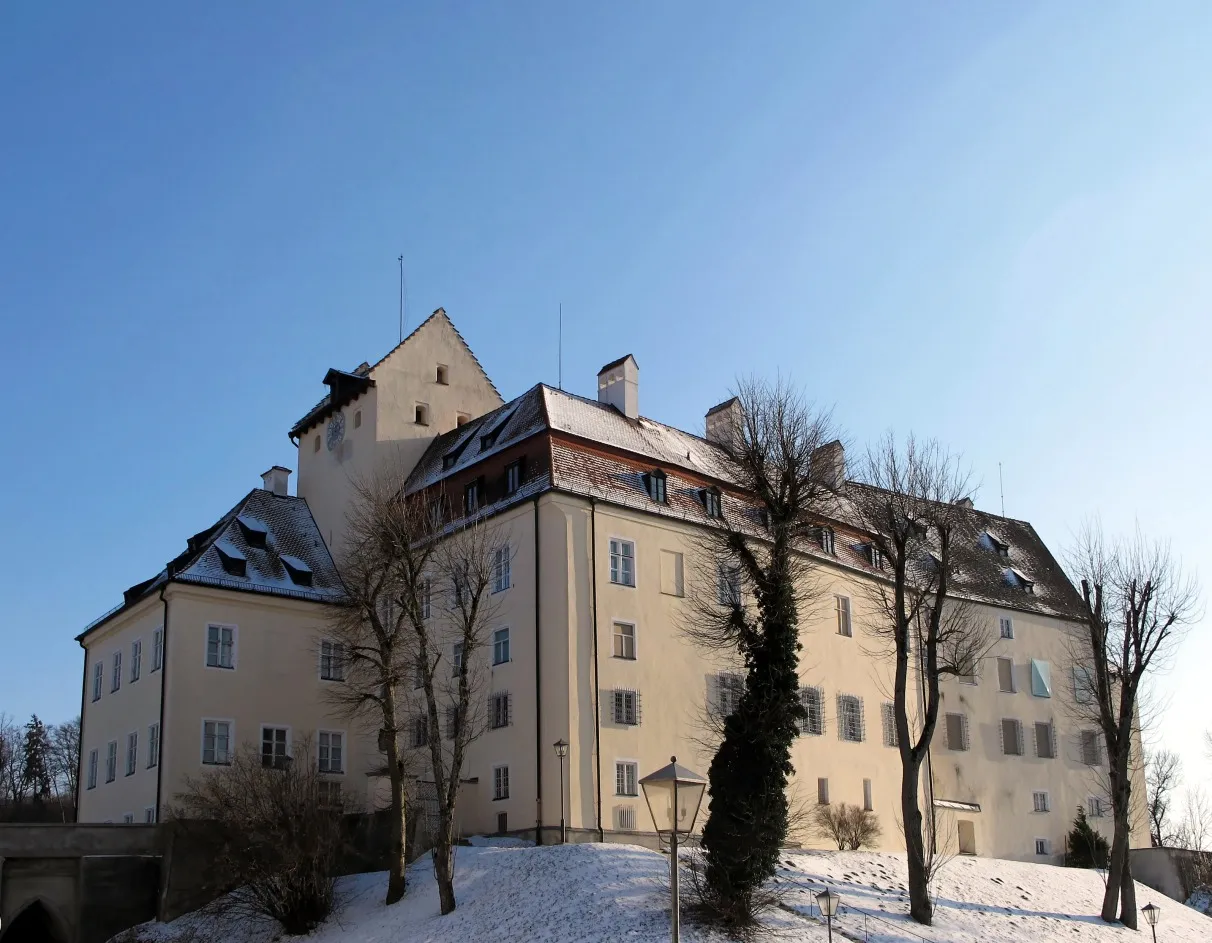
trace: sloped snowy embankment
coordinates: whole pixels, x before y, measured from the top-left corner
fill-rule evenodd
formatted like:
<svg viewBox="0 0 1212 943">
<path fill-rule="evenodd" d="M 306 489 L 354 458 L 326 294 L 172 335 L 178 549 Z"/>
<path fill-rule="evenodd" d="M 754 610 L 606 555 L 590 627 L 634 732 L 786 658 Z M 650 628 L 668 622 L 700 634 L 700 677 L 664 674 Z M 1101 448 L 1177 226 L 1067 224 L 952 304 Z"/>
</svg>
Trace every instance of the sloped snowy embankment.
<svg viewBox="0 0 1212 943">
<path fill-rule="evenodd" d="M 354 876 L 341 882 L 342 910 L 330 923 L 306 939 L 311 943 L 457 943 L 485 939 L 531 943 L 572 943 L 576 941 L 659 943 L 668 939 L 666 858 L 642 848 L 617 845 L 573 845 L 539 848 L 463 847 L 458 850 L 457 911 L 446 918 L 438 915 L 436 887 L 424 860 L 412 868 L 408 897 L 390 909 L 383 906 L 384 874 Z M 804 914 L 815 914 L 811 895 L 826 881 L 842 896 L 843 912 L 834 925 L 853 939 L 864 940 L 864 916 L 854 907 L 870 912 L 865 928 L 871 943 L 1112 943 L 1147 943 L 1142 936 L 1100 923 L 1096 915 L 1103 885 L 1096 874 L 1041 865 L 966 858 L 953 860 L 938 881 L 938 917 L 933 928 L 920 927 L 904 917 L 904 856 L 862 852 L 788 854 L 779 881 L 786 886 L 788 910 L 778 910 L 769 917 L 778 943 L 824 943 L 825 927 Z M 265 943 L 278 937 L 272 925 L 223 926 L 187 916 L 171 924 L 140 927 L 140 939 L 164 941 L 206 938 L 237 943 Z M 1212 920 L 1137 885 L 1141 904 L 1156 897 L 1164 910 L 1158 938 L 1173 943 L 1203 943 L 1212 939 Z M 685 943 L 720 943 L 722 937 L 683 925 Z"/>
</svg>

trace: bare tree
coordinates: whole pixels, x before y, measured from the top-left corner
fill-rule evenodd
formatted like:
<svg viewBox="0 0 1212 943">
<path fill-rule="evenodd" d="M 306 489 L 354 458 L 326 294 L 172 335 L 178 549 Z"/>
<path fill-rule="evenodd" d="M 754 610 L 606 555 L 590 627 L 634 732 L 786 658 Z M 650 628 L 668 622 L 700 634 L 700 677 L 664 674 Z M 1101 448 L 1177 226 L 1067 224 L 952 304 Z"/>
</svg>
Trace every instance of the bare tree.
<svg viewBox="0 0 1212 943">
<path fill-rule="evenodd" d="M 846 494 L 854 521 L 867 534 L 869 560 L 878 573 L 870 591 L 879 619 L 871 629 L 876 648 L 894 657 L 893 698 L 897 745 L 902 769 L 899 816 L 906 843 L 911 916 L 920 923 L 931 924 L 933 909 L 929 894 L 931 849 L 927 847 L 919 799 L 922 771 L 937 725 L 941 697 L 940 682 L 943 677 L 970 675 L 993 642 L 972 607 L 956 594 L 957 558 L 966 522 L 966 509 L 958 503 L 970 494 L 969 476 L 960 469 L 958 459 L 934 441 L 921 442 L 910 436 L 901 447 L 890 433 L 868 452 L 860 484 L 852 485 Z M 920 692 L 913 691 L 913 673 L 920 677 Z"/>
<path fill-rule="evenodd" d="M 1083 631 L 1071 639 L 1074 678 L 1083 677 L 1083 691 L 1074 707 L 1101 731 L 1107 754 L 1111 804 L 1114 822 L 1108 880 L 1101 913 L 1103 921 L 1114 922 L 1118 906 L 1120 922 L 1134 930 L 1137 926 L 1137 908 L 1128 852 L 1131 822 L 1131 769 L 1135 739 L 1139 734 L 1139 693 L 1144 676 L 1167 660 L 1186 625 L 1197 616 L 1198 590 L 1195 580 L 1186 576 L 1166 545 L 1146 540 L 1138 529 L 1130 540 L 1107 542 L 1098 523 L 1091 523 L 1081 532 L 1069 560 L 1073 577 L 1081 586 L 1085 616 Z"/>
<path fill-rule="evenodd" d="M 24 797 L 24 786 L 22 778 L 22 770 L 24 765 L 23 742 L 23 732 L 10 715 L 0 712 L 0 801 L 12 807 L 17 806 Z"/>
<path fill-rule="evenodd" d="M 1160 749 L 1146 755 L 1146 793 L 1152 846 L 1159 847 L 1173 843 L 1173 833 L 1169 819 L 1174 790 L 1179 786 L 1182 777 L 1180 756 L 1171 750 Z"/>
<path fill-rule="evenodd" d="M 817 835 L 830 840 L 836 844 L 838 850 L 856 850 L 874 845 L 882 834 L 882 829 L 875 814 L 858 806 L 845 803 L 817 805 L 814 811 L 813 820 Z"/>
<path fill-rule="evenodd" d="M 78 717 L 50 728 L 50 749 L 48 755 L 48 766 L 52 779 L 53 789 L 62 806 L 65 802 L 75 803 L 76 799 L 80 758 L 80 718 Z"/>
<path fill-rule="evenodd" d="M 803 712 L 798 691 L 799 605 L 817 593 L 811 581 L 812 559 L 802 552 L 818 524 L 823 501 L 840 483 L 841 444 L 835 440 L 831 416 L 815 411 L 789 384 L 752 380 L 741 383 L 736 397 L 712 413 L 710 434 L 730 459 L 732 489 L 703 488 L 700 495 L 710 526 L 703 531 L 698 552 L 706 579 L 693 586 L 684 631 L 696 643 L 746 665 L 743 679 L 721 694 L 717 712 L 722 721 L 722 736 L 708 772 L 711 807 L 704 829 L 703 909 L 734 929 L 751 925 L 762 900 L 761 886 L 774 875 L 780 848 L 789 830 L 788 778 L 793 771 L 789 755 Z"/>
</svg>

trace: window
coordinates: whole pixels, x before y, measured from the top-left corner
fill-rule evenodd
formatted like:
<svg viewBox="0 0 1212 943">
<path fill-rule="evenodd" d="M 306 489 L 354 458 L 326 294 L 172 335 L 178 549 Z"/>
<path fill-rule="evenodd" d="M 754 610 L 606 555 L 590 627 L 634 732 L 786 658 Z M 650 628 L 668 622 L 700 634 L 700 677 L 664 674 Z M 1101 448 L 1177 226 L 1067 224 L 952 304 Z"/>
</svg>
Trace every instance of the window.
<svg viewBox="0 0 1212 943">
<path fill-rule="evenodd" d="M 419 690 L 424 686 L 425 672 L 424 673 L 425 663 L 419 656 L 418 659 L 413 665 L 413 690 Z"/>
<path fill-rule="evenodd" d="M 501 812 L 497 814 L 497 834 L 504 834 L 508 832 L 508 820 L 506 812 Z"/>
<path fill-rule="evenodd" d="M 506 467 L 505 472 L 505 494 L 511 495 L 518 491 L 523 481 L 523 462 L 520 460 L 509 463 Z"/>
<path fill-rule="evenodd" d="M 865 811 L 873 811 L 873 791 L 871 779 L 863 779 L 863 807 Z"/>
<path fill-rule="evenodd" d="M 142 646 L 141 639 L 132 640 L 131 650 L 130 679 L 132 683 L 139 680 L 141 671 L 141 650 Z"/>
<path fill-rule="evenodd" d="M 1014 637 L 1013 620 L 1009 617 L 1000 617 L 999 621 L 1000 625 L 1000 637 L 1003 639 L 1012 640 Z"/>
<path fill-rule="evenodd" d="M 322 640 L 320 650 L 320 679 L 328 681 L 344 681 L 345 653 L 344 645 L 328 640 Z"/>
<path fill-rule="evenodd" d="M 436 375 L 435 382 L 440 385 L 448 385 L 448 367 L 439 363 L 436 367 Z"/>
<path fill-rule="evenodd" d="M 508 627 L 494 631 L 493 638 L 493 664 L 498 665 L 506 663 L 510 661 L 510 635 Z"/>
<path fill-rule="evenodd" d="M 801 733 L 819 736 L 824 734 L 823 690 L 819 687 L 809 686 L 800 688 L 800 698 L 804 713 L 800 727 Z"/>
<path fill-rule="evenodd" d="M 1051 698 L 1050 663 L 1032 658 L 1030 663 L 1031 685 L 1032 695 L 1038 697 Z"/>
<path fill-rule="evenodd" d="M 611 539 L 609 543 L 610 569 L 610 582 L 615 584 L 635 587 L 635 548 L 633 542 L 619 539 Z"/>
<path fill-rule="evenodd" d="M 228 765 L 231 761 L 231 748 L 232 724 L 228 721 L 206 720 L 203 724 L 203 741 L 202 762 L 206 765 Z"/>
<path fill-rule="evenodd" d="M 209 625 L 207 631 L 206 666 L 227 669 L 234 669 L 235 631 L 233 626 L 215 625 Z"/>
<path fill-rule="evenodd" d="M 636 817 L 634 807 L 626 806 L 618 806 L 616 810 L 617 829 L 621 831 L 636 831 Z"/>
<path fill-rule="evenodd" d="M 110 741 L 107 745 L 107 755 L 106 778 L 107 783 L 112 782 L 116 779 L 117 759 L 117 741 Z"/>
<path fill-rule="evenodd" d="M 718 566 L 717 577 L 717 600 L 720 605 L 734 607 L 739 607 L 741 603 L 740 578 L 740 568 L 735 564 L 721 562 Z"/>
<path fill-rule="evenodd" d="M 653 502 L 666 503 L 666 495 L 667 481 L 665 473 L 658 469 L 642 475 L 646 492 Z"/>
<path fill-rule="evenodd" d="M 1002 719 L 1001 724 L 1002 754 L 1018 756 L 1023 755 L 1022 731 L 1021 723 L 1016 719 Z"/>
<path fill-rule="evenodd" d="M 1012 659 L 999 657 L 997 660 L 997 666 L 999 685 L 999 690 L 1004 693 L 1015 693 L 1016 691 L 1014 680 L 1013 665 Z"/>
<path fill-rule="evenodd" d="M 661 590 L 663 594 L 679 597 L 684 596 L 684 570 L 683 553 L 661 549 L 660 554 L 661 580 Z"/>
<path fill-rule="evenodd" d="M 638 691 L 617 689 L 612 692 L 612 719 L 615 724 L 633 726 L 640 724 L 640 696 Z"/>
<path fill-rule="evenodd" d="M 335 731 L 318 731 L 318 770 L 322 773 L 338 774 L 343 773 L 344 769 L 343 761 L 344 757 L 344 733 Z"/>
<path fill-rule="evenodd" d="M 638 796 L 638 763 L 631 761 L 617 761 L 615 765 L 616 779 L 616 795 L 623 796 Z"/>
<path fill-rule="evenodd" d="M 722 517 L 722 497 L 720 491 L 714 488 L 701 489 L 700 495 L 705 510 L 708 517 L 717 519 Z"/>
<path fill-rule="evenodd" d="M 447 739 L 452 741 L 457 739 L 461 730 L 461 725 L 459 721 L 459 711 L 457 707 L 447 707 L 445 712 L 446 728 L 446 735 Z"/>
<path fill-rule="evenodd" d="M 960 684 L 976 685 L 979 680 L 979 664 L 973 656 L 970 665 L 961 666 L 968 668 L 967 673 L 963 673 L 957 674 L 957 679 Z"/>
<path fill-rule="evenodd" d="M 1041 856 L 1046 856 L 1050 854 L 1050 841 L 1046 838 L 1035 838 L 1035 854 Z"/>
<path fill-rule="evenodd" d="M 817 782 L 818 796 L 818 804 L 827 806 L 830 802 L 829 795 L 829 782 L 827 778 L 818 778 Z"/>
<path fill-rule="evenodd" d="M 719 718 L 725 718 L 731 715 L 737 708 L 744 691 L 745 680 L 743 675 L 730 673 L 720 673 L 715 676 L 717 714 Z"/>
<path fill-rule="evenodd" d="M 898 735 L 895 714 L 895 705 L 891 702 L 883 702 L 881 706 L 881 715 L 884 746 L 893 748 L 898 747 Z"/>
<path fill-rule="evenodd" d="M 284 553 L 280 553 L 279 558 L 289 578 L 294 585 L 309 587 L 313 585 L 314 575 L 309 565 L 303 559 Z"/>
<path fill-rule="evenodd" d="M 1090 766 L 1095 766 L 1099 764 L 1101 759 L 1101 753 L 1097 730 L 1084 730 L 1080 732 L 1081 742 L 1081 757 L 1084 764 Z"/>
<path fill-rule="evenodd" d="M 453 644 L 452 653 L 452 676 L 458 676 L 462 669 L 463 663 L 464 645 L 461 641 Z"/>
<path fill-rule="evenodd" d="M 946 739 L 947 749 L 954 751 L 967 751 L 969 748 L 968 727 L 966 715 L 962 713 L 947 713 L 945 717 Z"/>
<path fill-rule="evenodd" d="M 1045 791 L 1035 791 L 1033 794 L 1033 813 L 1045 813 L 1050 812 L 1049 793 Z"/>
<path fill-rule="evenodd" d="M 1036 756 L 1040 758 L 1055 758 L 1056 753 L 1055 749 L 1054 728 L 1052 722 L 1038 722 L 1034 723 Z"/>
<path fill-rule="evenodd" d="M 466 424 L 470 421 L 470 415 L 465 413 L 456 413 L 456 429 Z"/>
<path fill-rule="evenodd" d="M 135 773 L 137 765 L 138 739 L 137 732 L 132 732 L 128 734 L 125 770 L 125 775 L 129 776 Z"/>
<path fill-rule="evenodd" d="M 489 713 L 490 725 L 494 730 L 511 725 L 511 698 L 508 692 L 498 692 L 491 696 L 489 704 Z"/>
<path fill-rule="evenodd" d="M 433 587 L 428 580 L 421 580 L 421 618 L 427 622 L 432 611 Z"/>
<path fill-rule="evenodd" d="M 321 437 L 318 433 L 314 438 L 313 443 L 313 452 L 317 453 L 320 451 L 321 443 Z"/>
<path fill-rule="evenodd" d="M 493 796 L 494 800 L 501 800 L 509 798 L 509 767 L 505 765 L 493 767 Z"/>
<path fill-rule="evenodd" d="M 97 662 L 94 666 L 93 686 L 92 701 L 97 701 L 101 698 L 102 693 L 104 670 L 104 666 L 101 662 Z"/>
<path fill-rule="evenodd" d="M 826 553 L 832 555 L 836 555 L 835 542 L 835 533 L 832 528 L 826 527 L 821 527 L 819 533 L 819 538 L 821 549 Z"/>
<path fill-rule="evenodd" d="M 98 765 L 99 759 L 98 754 L 98 750 L 94 749 L 89 752 L 88 758 L 87 789 L 93 789 L 97 786 Z"/>
<path fill-rule="evenodd" d="M 613 622 L 613 657 L 629 660 L 634 660 L 636 655 L 635 625 L 621 622 Z"/>
<path fill-rule="evenodd" d="M 1073 690 L 1075 702 L 1079 704 L 1092 704 L 1096 698 L 1096 688 L 1091 671 L 1082 665 L 1072 669 Z"/>
<path fill-rule="evenodd" d="M 875 543 L 868 543 L 866 550 L 868 561 L 873 569 L 883 569 L 883 556 L 880 550 Z"/>
<path fill-rule="evenodd" d="M 163 628 L 157 628 L 153 633 L 153 656 L 152 671 L 156 671 L 162 669 L 163 663 L 164 647 L 163 649 L 164 635 Z"/>
<path fill-rule="evenodd" d="M 475 512 L 481 508 L 484 496 L 483 492 L 482 479 L 476 479 L 465 486 L 465 499 L 464 504 L 466 513 L 470 514 Z"/>
<path fill-rule="evenodd" d="M 111 692 L 116 692 L 120 689 L 122 681 L 122 651 L 113 653 L 113 666 L 111 682 Z"/>
<path fill-rule="evenodd" d="M 285 767 L 288 759 L 288 744 L 289 732 L 287 728 L 262 726 L 261 751 L 262 766 L 270 768 L 279 769 Z"/>
<path fill-rule="evenodd" d="M 123 818 L 123 824 L 133 824 L 134 820 L 134 816 L 133 813 L 124 813 Z"/>
<path fill-rule="evenodd" d="M 144 822 L 147 824 L 154 824 L 156 821 L 156 807 L 151 806 L 144 809 Z"/>
<path fill-rule="evenodd" d="M 415 407 L 414 416 L 415 425 L 429 426 L 429 408 L 427 404 L 418 403 Z"/>
<path fill-rule="evenodd" d="M 493 592 L 500 592 L 509 588 L 511 584 L 510 579 L 511 556 L 508 544 L 495 549 L 493 564 Z"/>
<path fill-rule="evenodd" d="M 851 601 L 849 597 L 841 595 L 835 595 L 835 604 L 837 627 L 837 634 L 848 637 L 853 637 L 851 614 Z"/>
<path fill-rule="evenodd" d="M 1107 812 L 1107 807 L 1102 797 L 1098 796 L 1089 796 L 1087 802 L 1087 816 L 1093 818 L 1100 818 L 1105 816 Z"/>
<path fill-rule="evenodd" d="M 856 696 L 842 694 L 837 697 L 838 720 L 839 728 L 839 738 L 845 741 L 860 742 L 864 740 L 864 729 L 862 699 Z"/>
<path fill-rule="evenodd" d="M 148 768 L 158 767 L 160 747 L 160 727 L 159 723 L 155 723 L 148 726 L 148 759 L 147 764 Z"/>
<path fill-rule="evenodd" d="M 975 827 L 973 821 L 961 820 L 957 824 L 959 854 L 972 856 L 976 854 Z"/>
<path fill-rule="evenodd" d="M 411 744 L 413 748 L 421 748 L 428 745 L 429 739 L 428 716 L 419 716 L 413 719 L 411 734 Z"/>
<path fill-rule="evenodd" d="M 317 785 L 317 803 L 319 807 L 330 809 L 341 809 L 343 805 L 342 794 L 342 784 L 338 781 L 318 780 Z"/>
<path fill-rule="evenodd" d="M 356 429 L 361 427 L 362 421 L 362 413 L 360 409 L 355 411 L 354 415 L 353 426 Z"/>
</svg>

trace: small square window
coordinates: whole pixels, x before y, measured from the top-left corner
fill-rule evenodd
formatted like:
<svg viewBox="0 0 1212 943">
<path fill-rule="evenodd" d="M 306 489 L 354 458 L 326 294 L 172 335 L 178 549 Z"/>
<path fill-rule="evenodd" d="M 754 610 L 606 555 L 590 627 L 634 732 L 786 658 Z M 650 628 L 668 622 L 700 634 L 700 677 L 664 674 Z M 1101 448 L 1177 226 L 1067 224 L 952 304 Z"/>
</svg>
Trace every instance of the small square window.
<svg viewBox="0 0 1212 943">
<path fill-rule="evenodd" d="M 415 405 L 414 418 L 415 424 L 425 426 L 429 426 L 429 408 L 427 404 L 418 404 Z"/>
<path fill-rule="evenodd" d="M 1098 796 L 1089 796 L 1087 803 L 1087 816 L 1093 818 L 1099 818 L 1104 817 L 1107 813 L 1107 805 L 1102 797 Z"/>
<path fill-rule="evenodd" d="M 635 628 L 634 624 L 619 622 L 613 622 L 613 657 L 633 661 L 636 657 L 636 647 Z"/>
<path fill-rule="evenodd" d="M 321 437 L 318 433 L 314 438 L 313 443 L 313 452 L 318 453 L 321 447 Z"/>
<path fill-rule="evenodd" d="M 508 628 L 496 629 L 493 636 L 493 664 L 498 665 L 505 664 L 511 660 L 510 651 L 510 632 Z"/>
<path fill-rule="evenodd" d="M 435 382 L 440 385 L 448 385 L 448 367 L 439 363 L 436 367 L 436 373 Z"/>
<path fill-rule="evenodd" d="M 1039 856 L 1047 856 L 1051 853 L 1049 840 L 1045 838 L 1037 838 L 1035 841 L 1035 854 Z"/>
</svg>

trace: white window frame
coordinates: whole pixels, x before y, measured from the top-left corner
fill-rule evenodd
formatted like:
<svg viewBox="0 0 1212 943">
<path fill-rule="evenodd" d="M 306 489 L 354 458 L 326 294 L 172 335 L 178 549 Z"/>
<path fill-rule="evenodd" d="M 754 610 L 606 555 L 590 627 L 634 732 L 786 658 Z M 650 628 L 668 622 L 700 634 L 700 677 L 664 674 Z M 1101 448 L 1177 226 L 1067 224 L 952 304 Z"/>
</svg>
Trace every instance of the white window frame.
<svg viewBox="0 0 1212 943">
<path fill-rule="evenodd" d="M 263 766 L 265 759 L 264 749 L 265 745 L 265 732 L 269 730 L 285 732 L 285 752 L 282 759 L 289 761 L 293 756 L 293 731 L 290 725 L 271 723 L 261 723 L 259 727 L 259 738 L 257 744 L 257 750 Z M 277 743 L 275 737 L 274 746 L 274 752 L 272 756 L 276 757 L 276 749 Z M 269 768 L 273 768 L 272 762 Z"/>
<path fill-rule="evenodd" d="M 631 798 L 638 797 L 640 793 L 639 786 L 639 763 L 637 759 L 623 758 L 615 758 L 615 775 L 616 797 Z M 620 772 L 623 772 L 623 780 L 624 788 L 630 786 L 633 791 L 629 792 L 619 790 Z M 630 769 L 630 780 L 627 779 L 626 769 Z"/>
<path fill-rule="evenodd" d="M 509 626 L 504 626 L 494 630 L 492 644 L 493 658 L 492 663 L 494 667 L 512 662 L 512 655 L 511 634 Z M 500 653 L 498 650 L 502 643 L 504 648 L 504 658 L 499 657 Z M 499 637 L 501 633 L 504 633 L 503 642 Z"/>
<path fill-rule="evenodd" d="M 635 661 L 638 657 L 637 623 L 616 619 L 611 622 L 612 634 L 612 658 L 628 661 Z M 630 629 L 630 635 L 617 631 L 621 627 Z M 630 641 L 630 654 L 626 653 L 628 646 L 627 641 Z M 621 648 L 624 654 L 618 654 Z M 621 639 L 623 644 L 617 644 Z"/>
<path fill-rule="evenodd" d="M 801 705 L 805 713 L 800 723 L 799 732 L 804 735 L 817 736 L 823 736 L 825 732 L 825 701 L 823 688 L 815 685 L 805 685 L 801 684 L 799 690 Z M 816 705 L 815 730 L 812 713 L 809 702 L 815 699 Z"/>
<path fill-rule="evenodd" d="M 522 482 L 522 463 L 520 459 L 507 464 L 505 471 L 505 489 L 506 495 L 513 495 L 520 489 Z"/>
<path fill-rule="evenodd" d="M 224 671 L 235 671 L 238 664 L 238 625 L 214 622 L 207 622 L 204 635 L 203 658 L 203 666 L 209 670 Z M 211 628 L 219 629 L 219 637 L 218 664 L 214 665 L 209 664 L 209 640 Z M 222 633 L 223 629 L 229 629 L 231 633 L 231 665 L 222 665 Z"/>
<path fill-rule="evenodd" d="M 147 769 L 155 768 L 159 766 L 160 743 L 160 724 L 157 722 L 148 726 L 148 756 Z"/>
<path fill-rule="evenodd" d="M 341 643 L 325 637 L 320 643 L 318 677 L 321 682 L 328 683 L 343 683 L 345 679 L 345 645 Z M 328 659 L 328 675 L 325 674 L 325 663 Z M 329 650 L 326 655 L 324 646 L 328 646 Z"/>
<path fill-rule="evenodd" d="M 1014 625 L 1012 617 L 1008 616 L 999 616 L 999 636 L 1001 640 L 1014 640 L 1015 636 L 1014 631 Z"/>
<path fill-rule="evenodd" d="M 346 771 L 346 761 L 348 737 L 345 730 L 321 729 L 317 731 L 317 749 L 316 753 L 317 761 L 317 771 L 329 775 L 344 775 Z M 340 752 L 339 768 L 333 768 L 332 757 L 332 737 L 340 737 L 340 742 L 338 748 Z M 324 753 L 325 748 L 323 741 L 324 736 L 329 738 L 328 751 L 328 766 L 325 768 Z"/>
<path fill-rule="evenodd" d="M 1046 790 L 1033 790 L 1033 814 L 1043 814 L 1051 812 L 1050 793 Z"/>
<path fill-rule="evenodd" d="M 163 665 L 164 651 L 164 630 L 162 626 L 153 631 L 153 659 L 151 671 L 154 672 L 162 669 Z"/>
<path fill-rule="evenodd" d="M 612 585 L 636 588 L 638 582 L 636 544 L 634 540 L 617 536 L 609 536 L 608 541 L 608 560 L 609 580 Z M 625 560 L 630 560 L 630 583 L 625 580 L 627 566 L 623 565 Z M 624 551 L 624 547 L 630 547 L 630 557 Z"/>
<path fill-rule="evenodd" d="M 137 638 L 131 641 L 130 682 L 132 683 L 136 682 L 140 679 L 141 671 L 142 638 Z"/>
<path fill-rule="evenodd" d="M 99 750 L 95 748 L 89 751 L 88 758 L 88 765 L 86 781 L 86 789 L 96 789 L 99 770 Z"/>
<path fill-rule="evenodd" d="M 861 743 L 866 740 L 865 731 L 864 704 L 861 696 L 845 693 L 838 693 L 837 698 L 838 724 L 838 738 L 844 742 Z M 858 737 L 847 736 L 848 732 L 846 720 L 846 714 L 843 708 L 843 701 L 853 703 L 857 709 Z"/>
<path fill-rule="evenodd" d="M 105 659 L 100 659 L 94 663 L 93 674 L 93 686 L 92 701 L 96 702 L 100 700 L 103 694 L 103 690 L 105 669 Z"/>
<path fill-rule="evenodd" d="M 106 783 L 111 783 L 116 781 L 117 771 L 117 752 L 118 744 L 117 740 L 112 740 L 107 742 L 107 750 Z"/>
<path fill-rule="evenodd" d="M 493 557 L 493 594 L 505 591 L 511 588 L 511 557 L 509 544 L 507 543 L 495 549 Z"/>
<path fill-rule="evenodd" d="M 492 784 L 493 788 L 493 801 L 502 801 L 510 799 L 510 777 L 508 764 L 498 764 L 493 766 L 492 770 L 493 778 Z"/>
<path fill-rule="evenodd" d="M 132 776 L 138 770 L 138 730 L 127 733 L 126 749 L 125 776 Z"/>
<path fill-rule="evenodd" d="M 202 717 L 200 728 L 200 751 L 199 756 L 200 764 L 205 767 L 216 766 L 230 766 L 234 753 L 233 745 L 236 740 L 236 724 L 233 718 Z M 205 759 L 206 749 L 206 723 L 227 724 L 227 751 L 225 761 L 220 761 L 218 757 L 217 744 L 218 732 L 216 727 L 216 761 L 208 763 Z"/>
<path fill-rule="evenodd" d="M 834 594 L 835 604 L 835 616 L 838 636 L 853 638 L 853 614 L 851 597 L 843 594 Z"/>
<path fill-rule="evenodd" d="M 1034 839 L 1035 849 L 1035 855 L 1044 857 L 1052 855 L 1051 847 L 1051 843 L 1049 839 L 1045 837 L 1037 837 Z"/>
<path fill-rule="evenodd" d="M 123 659 L 123 651 L 120 649 L 113 653 L 112 660 L 111 693 L 116 693 L 121 689 L 122 683 Z"/>
</svg>

